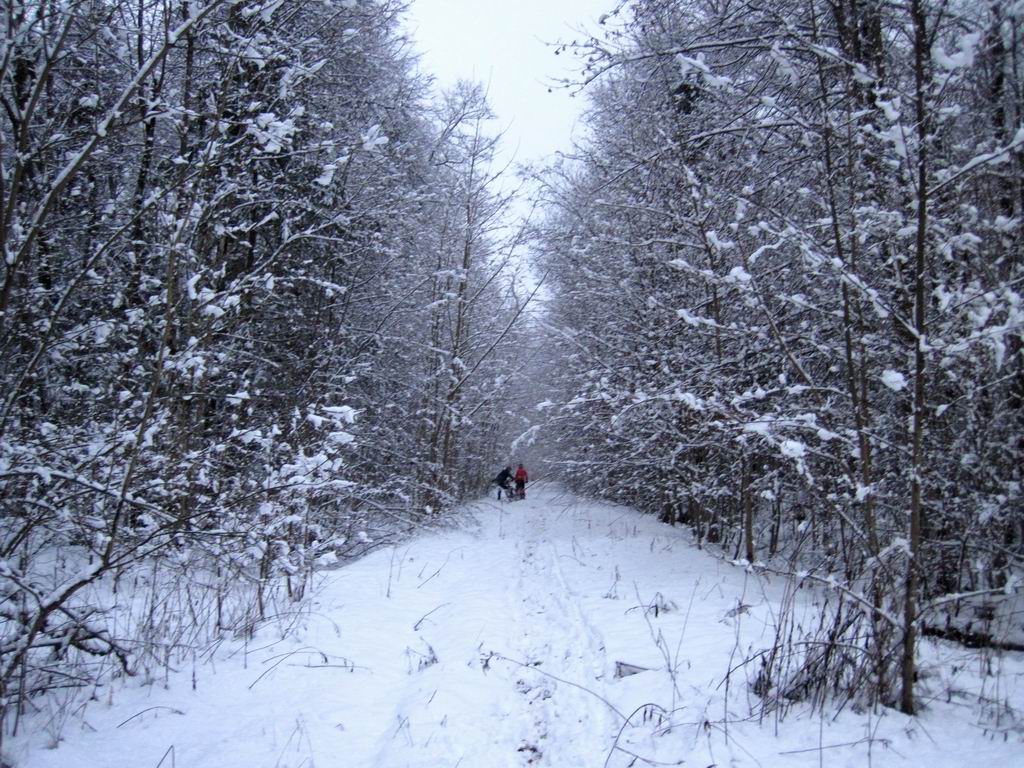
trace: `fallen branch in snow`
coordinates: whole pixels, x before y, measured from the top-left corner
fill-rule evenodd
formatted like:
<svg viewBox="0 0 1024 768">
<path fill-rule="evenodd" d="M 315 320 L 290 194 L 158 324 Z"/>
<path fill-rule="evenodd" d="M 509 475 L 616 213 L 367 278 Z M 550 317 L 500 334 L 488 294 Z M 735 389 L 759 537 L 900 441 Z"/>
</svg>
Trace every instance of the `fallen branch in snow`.
<svg viewBox="0 0 1024 768">
<path fill-rule="evenodd" d="M 800 754 L 847 747 L 855 747 L 864 744 L 868 744 L 879 743 L 888 749 L 891 749 L 891 740 L 886 738 L 866 737 L 855 741 L 836 744 L 825 745 L 811 748 L 784 751 L 777 753 L 781 755 Z M 907 759 L 902 755 L 896 752 L 894 752 L 902 758 Z"/>
<path fill-rule="evenodd" d="M 295 655 L 301 653 L 315 653 L 321 656 L 324 665 L 329 664 L 329 659 L 327 655 L 321 651 L 310 647 L 306 647 L 297 649 L 263 661 L 265 662 L 277 659 L 273 664 L 256 678 L 248 687 L 249 691 L 266 676 L 272 672 L 285 661 Z"/>
<path fill-rule="evenodd" d="M 417 620 L 413 626 L 414 631 L 418 631 L 423 621 L 433 613 L 437 611 L 446 606 L 451 605 L 450 601 L 441 604 L 425 614 L 418 620 Z"/>
<path fill-rule="evenodd" d="M 530 669 L 554 680 L 579 689 L 593 696 L 604 704 L 621 719 L 626 723 L 629 719 L 622 712 L 606 699 L 594 691 L 580 684 L 559 677 L 535 666 L 508 657 L 496 652 L 490 652 L 484 661 L 485 667 L 490 660 L 494 659 L 506 661 L 525 669 Z"/>
<path fill-rule="evenodd" d="M 627 726 L 631 725 L 632 718 L 640 712 L 644 713 L 644 722 L 653 718 L 653 713 L 656 709 L 660 716 L 668 717 L 669 713 L 660 705 L 653 703 L 646 703 L 637 707 L 625 720 L 617 733 L 602 768 L 607 768 L 613 754 L 617 751 L 621 752 L 632 757 L 634 763 L 639 760 L 650 765 L 661 765 L 666 766 L 683 764 L 685 761 L 681 759 L 671 763 L 656 761 L 641 756 L 622 747 L 618 744 Z"/>
<path fill-rule="evenodd" d="M 164 753 L 156 767 L 157 768 L 161 768 L 168 756 L 172 757 L 171 758 L 171 766 L 173 767 L 175 763 L 175 758 L 174 745 L 172 744 Z"/>
<path fill-rule="evenodd" d="M 739 742 L 736 739 L 735 735 L 729 735 L 728 730 L 717 723 L 709 721 L 705 721 L 703 725 L 708 732 L 713 729 L 720 731 L 726 737 L 727 743 L 732 742 L 749 757 L 753 760 L 756 765 L 760 767 L 762 764 L 754 755 Z M 722 721 L 727 725 L 729 721 Z"/>
<path fill-rule="evenodd" d="M 417 587 L 417 589 L 421 588 L 427 583 L 440 574 L 443 569 L 448 563 L 454 551 L 462 550 L 461 547 L 448 553 L 445 560 L 437 570 L 421 582 Z M 421 569 L 420 575 L 422 576 L 423 571 Z"/>
<path fill-rule="evenodd" d="M 160 709 L 169 710 L 172 714 L 183 715 L 186 713 L 173 707 L 160 705 L 156 705 L 147 708 L 135 714 L 118 724 L 115 728 L 120 728 L 136 718 L 141 716 L 148 712 Z"/>
<path fill-rule="evenodd" d="M 649 713 L 656 711 L 667 717 L 669 713 L 660 705 L 653 703 L 646 703 L 636 708 L 628 717 L 605 698 L 591 689 L 572 681 L 561 678 L 537 667 L 508 657 L 496 652 L 490 652 L 484 660 L 483 665 L 486 670 L 491 659 L 507 661 L 517 666 L 535 671 L 558 682 L 577 688 L 589 694 L 603 703 L 622 720 L 622 724 L 614 740 L 604 764 L 606 768 L 614 752 L 619 751 L 633 758 L 634 762 L 638 760 L 651 766 L 673 766 L 685 763 L 683 759 L 673 762 L 666 762 L 654 760 L 632 752 L 618 745 L 619 740 L 627 727 L 632 724 L 633 719 L 639 712 L 644 712 L 644 721 L 654 716 Z"/>
</svg>

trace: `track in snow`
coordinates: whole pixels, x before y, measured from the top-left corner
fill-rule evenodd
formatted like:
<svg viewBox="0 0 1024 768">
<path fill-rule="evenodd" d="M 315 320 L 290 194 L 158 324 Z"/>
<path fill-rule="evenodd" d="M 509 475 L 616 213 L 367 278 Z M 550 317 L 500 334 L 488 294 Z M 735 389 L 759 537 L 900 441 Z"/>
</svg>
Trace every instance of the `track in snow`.
<svg viewBox="0 0 1024 768">
<path fill-rule="evenodd" d="M 582 613 L 559 565 L 559 550 L 572 544 L 560 538 L 575 526 L 570 513 L 553 505 L 554 496 L 541 493 L 514 503 L 483 502 L 476 507 L 480 523 L 468 544 L 456 556 L 446 555 L 440 574 L 416 590 L 432 594 L 440 606 L 429 615 L 429 627 L 421 628 L 422 640 L 438 661 L 411 671 L 392 718 L 399 725 L 397 734 L 382 734 L 378 751 L 367 765 L 409 768 L 444 765 L 479 766 L 577 766 L 593 764 L 594 756 L 610 743 L 616 726 L 598 694 L 607 666 L 600 637 Z M 393 593 L 396 600 L 403 600 L 402 586 Z M 433 562 L 424 571 L 433 572 Z"/>
<path fill-rule="evenodd" d="M 788 768 L 930 765 L 934 768 L 1020 763 L 1024 744 L 992 740 L 954 704 L 932 698 L 926 720 L 913 721 L 891 711 L 867 715 L 846 711 L 834 718 L 803 711 L 783 723 L 760 723 L 751 714 L 756 701 L 739 671 L 727 696 L 721 673 L 772 640 L 772 614 L 782 587 L 692 548 L 688 534 L 622 507 L 581 501 L 552 489 L 511 504 L 486 500 L 466 508 L 462 528 L 420 537 L 393 550 L 382 550 L 325 576 L 302 622 L 287 616 L 281 625 L 303 625 L 283 638 L 279 627 L 266 626 L 250 641 L 228 639 L 167 680 L 119 682 L 75 703 L 58 749 L 43 749 L 57 713 L 27 717 L 21 736 L 5 742 L 3 760 L 20 768 L 171 768 L 623 768 L 630 765 L 717 765 Z M 1007 655 L 1006 697 L 1024 712 L 1024 665 Z M 619 660 L 647 670 L 622 679 L 614 676 Z"/>
<path fill-rule="evenodd" d="M 513 599 L 517 617 L 518 635 L 511 640 L 507 663 L 514 666 L 516 687 L 529 703 L 528 725 L 518 750 L 524 754 L 528 764 L 551 765 L 583 765 L 593 756 L 593 746 L 608 740 L 612 726 L 607 705 L 600 700 L 594 690 L 601 687 L 607 665 L 600 636 L 584 616 L 563 575 L 556 545 L 551 542 L 553 508 L 543 502 L 541 507 L 511 508 L 509 524 L 518 554 L 519 574 Z"/>
</svg>

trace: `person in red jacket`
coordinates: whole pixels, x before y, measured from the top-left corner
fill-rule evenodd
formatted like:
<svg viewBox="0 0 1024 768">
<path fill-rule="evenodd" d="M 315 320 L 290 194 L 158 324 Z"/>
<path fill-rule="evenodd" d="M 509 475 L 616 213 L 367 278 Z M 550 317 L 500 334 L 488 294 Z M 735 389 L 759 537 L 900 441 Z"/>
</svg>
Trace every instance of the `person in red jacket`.
<svg viewBox="0 0 1024 768">
<path fill-rule="evenodd" d="M 517 497 L 520 499 L 525 499 L 525 487 L 528 480 L 528 475 L 522 463 L 520 463 L 517 469 L 514 477 Z"/>
</svg>

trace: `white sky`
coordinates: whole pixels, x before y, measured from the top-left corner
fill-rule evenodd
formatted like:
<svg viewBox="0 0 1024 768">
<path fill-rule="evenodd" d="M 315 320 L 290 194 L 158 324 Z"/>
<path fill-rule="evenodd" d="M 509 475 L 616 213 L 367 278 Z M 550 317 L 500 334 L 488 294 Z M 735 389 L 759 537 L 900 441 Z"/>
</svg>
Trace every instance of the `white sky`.
<svg viewBox="0 0 1024 768">
<path fill-rule="evenodd" d="M 439 85 L 447 87 L 461 78 L 489 84 L 489 99 L 502 127 L 507 129 L 504 146 L 520 162 L 543 160 L 558 150 L 568 150 L 574 121 L 583 105 L 582 97 L 571 98 L 564 89 L 548 93 L 548 80 L 570 74 L 573 63 L 569 54 L 556 55 L 548 43 L 578 37 L 581 27 L 594 28 L 596 19 L 615 5 L 615 0 L 412 0 L 407 22 L 423 58 L 422 69 L 436 76 Z"/>
</svg>

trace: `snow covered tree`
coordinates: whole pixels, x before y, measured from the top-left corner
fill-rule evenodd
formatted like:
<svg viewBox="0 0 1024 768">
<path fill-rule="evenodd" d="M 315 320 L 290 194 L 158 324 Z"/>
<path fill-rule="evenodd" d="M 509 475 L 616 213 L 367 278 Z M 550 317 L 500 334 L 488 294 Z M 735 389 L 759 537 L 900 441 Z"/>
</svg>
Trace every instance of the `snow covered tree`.
<svg viewBox="0 0 1024 768">
<path fill-rule="evenodd" d="M 785 569 L 834 582 L 841 573 L 839 617 L 860 613 L 849 638 L 864 654 L 831 657 L 846 670 L 829 679 L 913 712 L 914 647 L 919 632 L 948 626 L 950 592 L 998 590 L 1016 582 L 1024 545 L 1020 532 L 1019 291 L 1021 264 L 1019 212 L 1020 112 L 1006 86 L 1020 77 L 1006 57 L 1018 38 L 1020 15 L 1005 5 L 844 3 L 722 4 L 682 1 L 623 3 L 602 38 L 577 45 L 590 98 L 589 135 L 572 162 L 549 175 L 547 253 L 557 291 L 553 321 L 565 366 L 563 406 L 554 420 L 574 483 L 693 526 L 698 535 L 750 560 L 784 562 Z M 778 696 L 795 690 L 771 670 L 760 691 Z"/>
<path fill-rule="evenodd" d="M 148 672 L 222 631 L 248 632 L 273 613 L 271 601 L 302 598 L 316 563 L 365 552 L 413 524 L 429 494 L 449 505 L 470 487 L 459 468 L 480 458 L 486 429 L 469 427 L 487 408 L 487 389 L 474 378 L 499 350 L 519 314 L 489 234 L 506 199 L 493 193 L 486 161 L 494 141 L 467 129 L 472 122 L 436 123 L 424 101 L 426 84 L 400 26 L 404 4 L 390 0 L 360 2 L 82 0 L 71 3 L 8 3 L 0 72 L 1 245 L 5 256 L 0 299 L 0 719 L 10 728 L 28 701 L 73 673 L 83 684 L 109 673 L 106 659 L 119 659 L 125 672 Z M 445 351 L 440 400 L 422 397 L 434 383 L 423 350 L 432 321 L 452 343 Z M 154 594 L 148 608 L 112 635 L 122 596 L 142 583 Z M 167 617 L 156 594 L 189 593 L 192 612 Z M 411 428 L 425 401 L 435 412 L 437 436 Z M 450 241 L 435 228 L 448 221 Z"/>
</svg>

